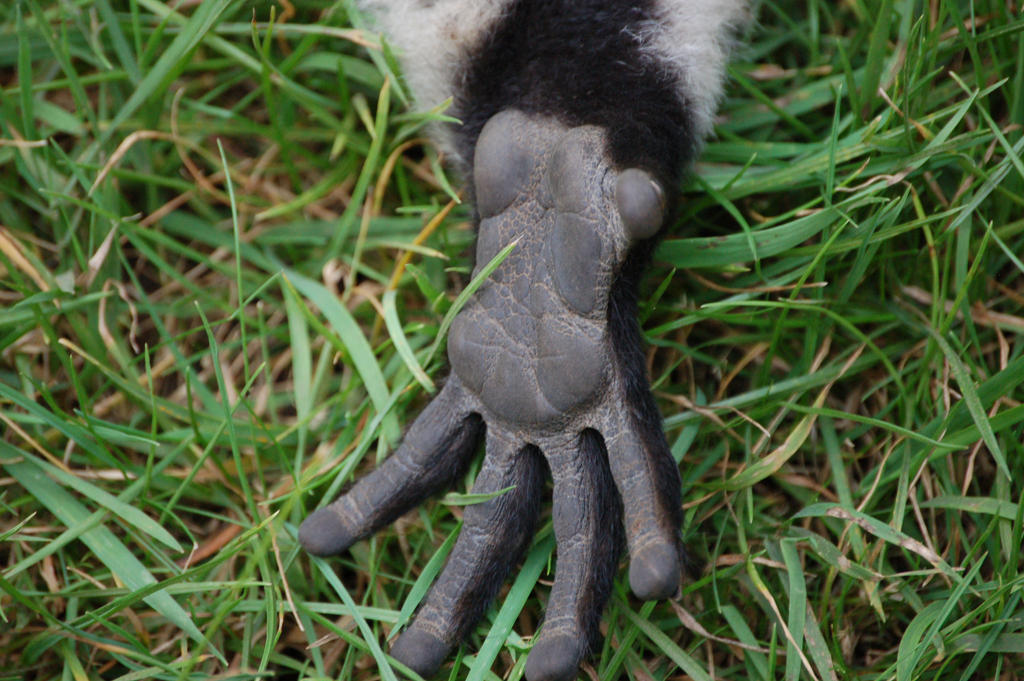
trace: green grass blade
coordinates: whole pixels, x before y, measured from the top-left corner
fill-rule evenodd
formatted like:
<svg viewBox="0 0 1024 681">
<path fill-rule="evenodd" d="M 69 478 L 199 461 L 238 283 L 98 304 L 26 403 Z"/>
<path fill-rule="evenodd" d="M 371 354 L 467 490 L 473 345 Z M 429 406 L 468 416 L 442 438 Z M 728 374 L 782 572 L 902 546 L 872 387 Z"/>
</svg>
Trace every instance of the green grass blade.
<svg viewBox="0 0 1024 681">
<path fill-rule="evenodd" d="M 878 520 L 859 511 L 845 509 L 835 504 L 829 503 L 819 503 L 808 506 L 795 515 L 793 519 L 816 517 L 830 517 L 852 522 L 871 534 L 887 542 L 901 547 L 922 557 L 955 581 L 959 583 L 962 579 L 961 575 L 954 570 L 934 551 L 917 540 L 898 530 Z"/>
<path fill-rule="evenodd" d="M 980 400 L 975 385 L 962 361 L 949 344 L 941 335 L 929 327 L 929 333 L 942 350 L 963 395 L 963 399 L 980 434 L 1000 471 L 1007 479 L 1011 479 L 1010 471 L 1004 454 L 997 440 L 989 418 Z"/>
<path fill-rule="evenodd" d="M 530 551 L 492 623 L 491 627 L 472 664 L 467 677 L 467 681 L 484 681 L 490 671 L 494 661 L 512 630 L 527 600 L 537 583 L 543 570 L 550 560 L 555 544 L 554 535 L 549 536 L 537 542 Z"/>
<path fill-rule="evenodd" d="M 421 572 L 407 594 L 397 618 L 397 626 L 391 630 L 390 638 L 394 638 L 402 628 L 409 622 L 417 608 L 443 567 L 461 531 L 462 525 L 461 520 L 434 553 Z"/>
<path fill-rule="evenodd" d="M 347 614 L 351 615 L 355 621 L 377 665 L 381 678 L 385 681 L 397 681 L 397 677 L 380 646 L 377 637 L 371 629 L 362 613 L 357 607 L 349 592 L 326 561 L 318 557 L 311 557 L 312 562 L 338 595 L 348 610 Z"/>
<path fill-rule="evenodd" d="M 97 144 L 102 145 L 145 103 L 164 90 L 182 70 L 190 54 L 195 51 L 205 38 L 215 27 L 230 7 L 239 0 L 204 0 L 196 9 L 177 35 L 162 53 L 156 63 L 152 65 L 126 101 L 118 110 L 108 126 L 100 136 Z"/>
<path fill-rule="evenodd" d="M 433 394 L 436 390 L 436 386 L 420 365 L 413 352 L 399 320 L 395 301 L 397 292 L 389 289 L 382 297 L 385 325 L 399 355 L 414 377 L 427 392 Z"/>
<path fill-rule="evenodd" d="M 798 681 L 802 666 L 799 650 L 804 644 L 804 637 L 806 629 L 807 595 L 806 578 L 793 540 L 783 539 L 779 546 L 786 568 L 786 575 L 788 579 L 788 589 L 789 605 L 786 624 L 793 637 L 793 641 L 787 641 L 787 650 L 785 675 L 786 681 Z"/>
<path fill-rule="evenodd" d="M 183 549 L 170 533 L 155 521 L 136 508 L 86 481 L 14 447 L 0 440 L 0 455 L 14 459 L 20 458 L 34 465 L 56 481 L 67 487 L 72 489 L 112 512 L 117 517 L 158 541 L 176 553 L 181 553 Z"/>
<path fill-rule="evenodd" d="M 317 307 L 337 334 L 338 338 L 351 358 L 355 370 L 360 374 L 370 399 L 377 410 L 383 413 L 389 400 L 389 393 L 386 383 L 369 344 L 356 320 L 337 298 L 322 285 L 292 270 L 285 269 L 286 279 L 298 292 Z M 383 422 L 391 437 L 397 436 L 397 424 L 392 417 Z"/>
<path fill-rule="evenodd" d="M 459 294 L 443 318 L 434 342 L 428 354 L 429 359 L 435 358 L 442 343 L 445 339 L 449 328 L 454 319 L 479 287 L 488 279 L 491 274 L 517 246 L 518 238 L 501 249 L 486 265 L 479 269 L 465 289 Z"/>
<path fill-rule="evenodd" d="M 712 681 L 712 677 L 704 667 L 695 659 L 683 650 L 663 632 L 648 620 L 642 619 L 628 607 L 624 607 L 620 610 L 632 624 L 639 629 L 658 650 L 666 656 L 691 678 L 697 681 Z"/>
<path fill-rule="evenodd" d="M 157 580 L 120 540 L 107 527 L 97 527 L 82 533 L 81 539 L 104 565 L 131 590 L 142 590 L 157 584 Z M 88 510 L 74 499 L 58 485 L 43 474 L 42 470 L 28 462 L 3 462 L 5 469 L 34 497 L 69 528 L 89 516 Z M 166 591 L 160 590 L 146 596 L 142 599 L 169 621 L 193 639 L 206 647 L 225 664 L 227 663 L 216 648 L 207 640 L 186 611 Z"/>
</svg>

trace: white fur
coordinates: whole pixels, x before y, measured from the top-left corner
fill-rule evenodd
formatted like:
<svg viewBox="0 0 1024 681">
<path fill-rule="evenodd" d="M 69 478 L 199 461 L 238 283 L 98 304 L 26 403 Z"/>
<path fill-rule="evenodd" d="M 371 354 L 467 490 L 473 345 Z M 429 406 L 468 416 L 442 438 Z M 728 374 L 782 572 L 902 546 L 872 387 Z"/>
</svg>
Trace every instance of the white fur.
<svg viewBox="0 0 1024 681">
<path fill-rule="evenodd" d="M 641 37 L 654 57 L 665 64 L 679 77 L 684 98 L 694 108 L 691 112 L 699 139 L 711 132 L 714 116 L 722 91 L 726 67 L 736 34 L 751 21 L 748 0 L 656 0 L 657 17 L 641 30 Z"/>
<path fill-rule="evenodd" d="M 487 30 L 514 0 L 435 0 L 429 3 L 422 0 L 359 0 L 359 4 L 375 16 L 377 23 L 400 56 L 406 79 L 420 110 L 427 110 L 437 106 L 453 95 L 465 71 L 465 64 L 472 49 L 476 47 Z M 433 131 L 441 148 L 447 153 L 455 155 L 455 147 L 449 126 L 438 126 Z"/>
<path fill-rule="evenodd" d="M 485 33 L 516 0 L 359 0 L 359 4 L 376 16 L 378 24 L 401 55 L 407 81 L 420 109 L 433 108 L 454 94 L 466 72 L 465 65 Z M 685 101 L 690 104 L 698 138 L 703 138 L 712 128 L 714 114 L 721 95 L 726 65 L 735 32 L 749 20 L 748 0 L 655 0 L 656 16 L 641 26 L 633 28 L 651 56 L 679 78 Z M 442 132 L 441 146 L 450 153 L 454 151 L 450 133 Z"/>
</svg>

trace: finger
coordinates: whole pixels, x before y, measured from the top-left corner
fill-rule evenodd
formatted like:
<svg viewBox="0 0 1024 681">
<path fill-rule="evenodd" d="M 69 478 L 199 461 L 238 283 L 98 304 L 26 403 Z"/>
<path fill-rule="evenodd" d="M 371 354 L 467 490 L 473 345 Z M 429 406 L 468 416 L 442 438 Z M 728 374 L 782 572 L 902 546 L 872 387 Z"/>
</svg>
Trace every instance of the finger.
<svg viewBox="0 0 1024 681">
<path fill-rule="evenodd" d="M 547 452 L 554 482 L 553 501 L 553 519 L 558 551 L 555 580 L 552 587 L 541 632 L 527 659 L 526 674 L 529 681 L 561 681 L 575 678 L 579 663 L 598 641 L 600 614 L 610 592 L 622 541 L 620 504 L 609 467 L 606 450 L 599 434 L 588 429 L 580 435 L 578 442 L 562 451 Z"/>
<path fill-rule="evenodd" d="M 299 527 L 299 541 L 306 550 L 315 555 L 325 556 L 340 553 L 357 541 L 367 537 L 419 504 L 427 497 L 450 484 L 465 467 L 475 451 L 483 425 L 479 416 L 470 413 L 464 403 L 464 393 L 454 376 L 423 411 L 411 426 L 398 449 L 375 470 L 361 479 L 345 494 L 328 506 L 313 513 Z"/>
<path fill-rule="evenodd" d="M 630 560 L 629 579 L 632 592 L 641 599 L 651 600 L 671 597 L 677 592 L 681 575 L 682 550 L 679 535 L 682 520 L 681 499 L 681 484 L 677 467 L 661 429 L 640 429 L 628 415 L 608 413 L 601 428 L 608 449 L 611 471 L 623 503 L 623 515 Z"/>
<path fill-rule="evenodd" d="M 516 562 L 529 543 L 534 531 L 545 474 L 545 465 L 541 455 L 533 446 L 519 447 L 488 431 L 487 453 L 473 488 L 473 493 L 490 493 L 514 486 L 511 490 L 484 502 L 468 506 L 464 514 L 464 525 L 446 566 L 426 597 L 416 617 L 394 644 L 390 654 L 426 678 L 433 675 L 452 648 L 459 642 L 488 606 L 511 566 Z"/>
</svg>

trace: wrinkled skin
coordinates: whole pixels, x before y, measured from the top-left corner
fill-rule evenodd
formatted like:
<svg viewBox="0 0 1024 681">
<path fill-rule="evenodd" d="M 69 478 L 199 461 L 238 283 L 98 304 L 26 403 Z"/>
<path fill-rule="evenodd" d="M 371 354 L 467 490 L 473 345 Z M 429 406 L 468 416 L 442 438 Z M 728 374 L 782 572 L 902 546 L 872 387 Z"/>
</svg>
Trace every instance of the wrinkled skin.
<svg viewBox="0 0 1024 681">
<path fill-rule="evenodd" d="M 664 220 L 662 189 L 641 169 L 615 169 L 607 157 L 605 132 L 594 126 L 567 128 L 554 120 L 511 110 L 495 115 L 484 128 L 476 146 L 473 177 L 479 216 L 478 268 L 516 238 L 517 245 L 455 319 L 447 342 L 452 376 L 411 427 L 397 452 L 331 505 L 312 514 L 299 529 L 302 546 L 315 555 L 336 554 L 368 536 L 453 481 L 473 455 L 480 437 L 485 437 L 486 455 L 472 491 L 478 494 L 514 489 L 465 510 L 464 526 L 445 568 L 390 654 L 424 676 L 431 676 L 484 610 L 506 574 L 531 541 L 548 471 L 553 481 L 553 520 L 557 543 L 557 567 L 544 622 L 527 660 L 526 673 L 530 681 L 570 679 L 598 636 L 597 624 L 614 575 L 623 529 L 630 556 L 629 581 L 634 594 L 643 599 L 665 598 L 677 593 L 680 570 L 678 488 L 657 479 L 660 471 L 675 470 L 666 447 L 652 447 L 637 426 L 607 321 L 610 289 L 633 241 L 652 237 Z"/>
</svg>

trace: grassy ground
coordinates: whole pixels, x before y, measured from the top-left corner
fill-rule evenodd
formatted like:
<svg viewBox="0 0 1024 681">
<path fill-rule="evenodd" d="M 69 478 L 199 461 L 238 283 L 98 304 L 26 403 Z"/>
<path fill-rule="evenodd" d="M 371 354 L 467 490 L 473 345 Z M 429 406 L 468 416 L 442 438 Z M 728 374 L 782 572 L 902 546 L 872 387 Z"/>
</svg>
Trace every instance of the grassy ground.
<svg viewBox="0 0 1024 681">
<path fill-rule="evenodd" d="M 311 561 L 294 542 L 296 525 L 320 500 L 386 455 L 446 368 L 436 338 L 466 280 L 470 234 L 465 206 L 446 212 L 452 191 L 390 71 L 391 60 L 340 3 L 314 0 L 293 9 L 262 1 L 12 0 L 0 11 L 0 679 L 391 679 L 384 639 L 408 616 L 441 563 L 461 512 L 456 497 L 430 503 L 337 561 Z M 735 64 L 717 135 L 684 191 L 684 210 L 648 277 L 642 312 L 652 376 L 686 485 L 687 542 L 708 564 L 673 603 L 637 603 L 620 578 L 604 620 L 608 639 L 584 674 L 601 679 L 1024 679 L 1024 217 L 1024 14 L 1009 2 L 765 0 L 749 46 Z M 518 679 L 549 588 L 552 550 L 547 523 L 524 566 L 441 678 Z"/>
</svg>

